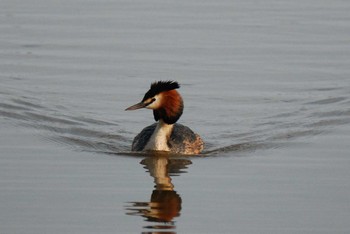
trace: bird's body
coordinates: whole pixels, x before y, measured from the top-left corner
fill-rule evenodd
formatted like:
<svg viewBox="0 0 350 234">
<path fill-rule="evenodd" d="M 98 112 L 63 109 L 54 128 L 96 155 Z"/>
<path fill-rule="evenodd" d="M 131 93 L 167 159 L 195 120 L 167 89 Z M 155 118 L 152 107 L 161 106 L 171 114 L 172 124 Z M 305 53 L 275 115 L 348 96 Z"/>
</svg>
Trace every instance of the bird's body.
<svg viewBox="0 0 350 234">
<path fill-rule="evenodd" d="M 174 125 L 170 125 L 165 128 L 165 132 L 161 132 L 164 130 L 164 127 L 159 127 L 160 123 L 155 123 L 151 125 L 144 128 L 134 139 L 132 145 L 132 150 L 135 151 L 153 150 L 164 151 L 169 151 L 174 153 L 183 154 L 199 154 L 203 147 L 203 143 L 199 135 L 194 133 L 191 129 L 181 124 L 175 123 Z M 165 133 L 165 136 L 162 135 Z M 165 141 L 162 139 L 166 139 Z"/>
<path fill-rule="evenodd" d="M 154 119 L 159 123 L 155 123 L 143 129 L 135 138 L 132 145 L 132 150 L 135 151 L 166 151 L 181 154 L 199 154 L 203 149 L 203 142 L 199 135 L 194 133 L 191 129 L 183 125 L 176 123 L 182 114 L 183 112 L 183 101 L 181 96 L 175 89 L 179 88 L 178 82 L 166 81 L 159 81 L 151 85 L 151 89 L 147 92 L 141 102 L 126 109 L 127 110 L 133 110 L 143 108 L 153 109 Z"/>
</svg>

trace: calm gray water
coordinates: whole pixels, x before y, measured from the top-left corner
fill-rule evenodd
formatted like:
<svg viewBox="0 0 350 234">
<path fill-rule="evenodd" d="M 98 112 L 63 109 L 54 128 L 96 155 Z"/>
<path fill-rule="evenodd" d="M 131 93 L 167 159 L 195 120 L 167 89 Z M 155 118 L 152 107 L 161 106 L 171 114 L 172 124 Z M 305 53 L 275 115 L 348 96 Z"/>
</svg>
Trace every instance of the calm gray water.
<svg viewBox="0 0 350 234">
<path fill-rule="evenodd" d="M 0 233 L 146 233 L 151 232 L 174 233 L 350 233 L 350 17 L 350 2 L 346 1 L 196 1 L 104 1 L 90 0 L 56 1 L 32 0 L 24 1 L 2 0 L 0 7 Z M 180 122 L 190 127 L 201 135 L 207 145 L 201 157 L 169 157 L 131 153 L 130 148 L 133 137 L 145 126 L 153 123 L 152 113 L 148 110 L 125 112 L 125 108 L 139 101 L 152 83 L 157 80 L 176 80 L 182 85 L 180 91 L 185 101 L 185 110 Z"/>
</svg>

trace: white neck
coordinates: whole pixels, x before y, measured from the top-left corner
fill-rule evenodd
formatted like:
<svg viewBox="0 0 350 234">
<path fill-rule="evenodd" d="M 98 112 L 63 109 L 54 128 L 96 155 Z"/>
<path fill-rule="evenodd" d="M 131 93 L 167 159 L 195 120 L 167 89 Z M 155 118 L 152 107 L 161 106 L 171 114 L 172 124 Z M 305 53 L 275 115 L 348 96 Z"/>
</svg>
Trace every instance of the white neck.
<svg viewBox="0 0 350 234">
<path fill-rule="evenodd" d="M 149 140 L 144 149 L 147 150 L 167 151 L 170 151 L 168 144 L 169 139 L 173 129 L 173 125 L 171 123 L 170 125 L 165 123 L 161 120 L 160 119 L 152 135 Z"/>
</svg>

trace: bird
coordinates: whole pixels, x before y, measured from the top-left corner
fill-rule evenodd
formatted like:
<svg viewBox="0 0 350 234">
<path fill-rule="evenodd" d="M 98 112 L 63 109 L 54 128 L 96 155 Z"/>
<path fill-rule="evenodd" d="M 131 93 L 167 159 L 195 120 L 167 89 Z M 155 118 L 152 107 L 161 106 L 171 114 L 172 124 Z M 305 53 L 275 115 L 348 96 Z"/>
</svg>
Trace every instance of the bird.
<svg viewBox="0 0 350 234">
<path fill-rule="evenodd" d="M 152 83 L 149 90 L 145 94 L 141 102 L 124 109 L 128 111 L 144 108 L 153 110 L 153 114 L 155 123 L 146 127 L 134 138 L 131 149 L 133 151 L 163 151 L 178 154 L 191 155 L 198 154 L 203 150 L 204 146 L 203 141 L 199 135 L 195 133 L 187 126 L 177 123 L 183 113 L 184 105 L 183 99 L 177 90 L 181 87 L 177 81 L 157 81 Z"/>
</svg>

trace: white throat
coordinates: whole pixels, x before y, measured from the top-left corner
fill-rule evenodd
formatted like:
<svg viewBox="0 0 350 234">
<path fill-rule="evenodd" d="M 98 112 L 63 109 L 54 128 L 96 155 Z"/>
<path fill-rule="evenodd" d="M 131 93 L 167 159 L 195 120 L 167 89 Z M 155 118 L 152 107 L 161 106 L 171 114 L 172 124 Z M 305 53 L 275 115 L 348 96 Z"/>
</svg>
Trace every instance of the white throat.
<svg viewBox="0 0 350 234">
<path fill-rule="evenodd" d="M 152 135 L 149 140 L 144 149 L 147 150 L 167 151 L 170 151 L 168 144 L 173 128 L 173 126 L 171 123 L 170 125 L 165 123 L 161 120 L 160 119 Z"/>
</svg>

